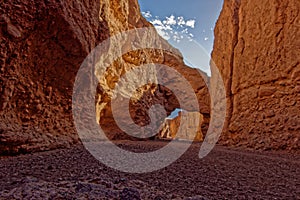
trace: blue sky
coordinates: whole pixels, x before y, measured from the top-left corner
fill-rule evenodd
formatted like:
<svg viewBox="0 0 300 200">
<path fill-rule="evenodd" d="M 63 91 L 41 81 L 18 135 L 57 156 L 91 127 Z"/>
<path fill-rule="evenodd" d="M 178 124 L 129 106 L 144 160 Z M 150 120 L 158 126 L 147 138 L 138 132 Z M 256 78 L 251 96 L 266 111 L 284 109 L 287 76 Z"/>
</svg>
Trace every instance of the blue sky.
<svg viewBox="0 0 300 200">
<path fill-rule="evenodd" d="M 143 16 L 155 26 L 159 33 L 161 35 L 166 39 L 174 46 L 180 49 L 185 58 L 185 62 L 192 67 L 198 67 L 210 75 L 209 65 L 210 55 L 212 50 L 214 37 L 213 32 L 214 26 L 222 8 L 223 0 L 139 0 L 139 2 Z"/>
</svg>

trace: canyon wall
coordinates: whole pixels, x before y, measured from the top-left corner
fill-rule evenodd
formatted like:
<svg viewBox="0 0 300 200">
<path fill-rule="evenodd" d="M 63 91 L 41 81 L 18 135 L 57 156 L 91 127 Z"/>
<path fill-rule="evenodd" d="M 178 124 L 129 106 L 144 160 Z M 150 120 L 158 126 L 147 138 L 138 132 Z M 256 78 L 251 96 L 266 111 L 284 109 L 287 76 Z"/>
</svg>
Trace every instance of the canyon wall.
<svg viewBox="0 0 300 200">
<path fill-rule="evenodd" d="M 0 12 L 1 61 L 0 88 L 1 99 L 0 104 L 0 154 L 29 152 L 37 150 L 45 150 L 68 146 L 78 142 L 78 138 L 72 120 L 72 88 L 76 73 L 81 63 L 90 50 L 99 42 L 109 36 L 106 23 L 99 23 L 98 16 L 100 4 L 96 1 L 86 1 L 82 3 L 70 1 L 1 1 Z"/>
<path fill-rule="evenodd" d="M 171 119 L 167 118 L 164 123 L 161 131 L 158 137 L 162 139 L 172 139 L 187 140 L 201 142 L 203 141 L 203 134 L 200 128 L 203 120 L 203 115 L 202 115 L 198 112 L 192 112 L 180 111 L 176 117 Z M 196 129 L 196 133 L 197 134 L 193 135 L 190 133 L 195 132 Z"/>
<path fill-rule="evenodd" d="M 65 147 L 78 143 L 79 139 L 74 126 L 72 116 L 72 90 L 76 74 L 81 64 L 92 49 L 111 36 L 126 30 L 153 26 L 141 16 L 137 0 L 94 0 L 80 1 L 62 0 L 54 1 L 50 0 L 32 1 L 26 0 L 22 1 L 18 0 L 13 2 L 7 1 L 0 1 L 0 30 L 1 44 L 0 61 L 1 65 L 0 84 L 0 154 L 10 154 L 46 150 Z M 205 80 L 201 77 L 196 69 L 189 68 L 184 64 L 181 54 L 156 34 L 155 39 L 148 41 L 171 51 L 167 51 L 148 49 L 130 52 L 113 62 L 109 68 L 104 79 L 100 79 L 96 100 L 97 120 L 106 132 L 108 137 L 112 139 L 120 139 L 129 138 L 116 125 L 112 116 L 110 105 L 111 92 L 119 78 L 128 71 L 141 64 L 156 63 L 167 65 L 181 73 L 191 84 L 199 101 L 200 110 L 204 117 L 203 130 L 207 129 L 209 119 L 210 103 Z M 138 89 L 139 99 L 132 100 L 130 113 L 133 119 L 137 124 L 142 126 L 150 122 L 147 111 L 152 105 L 158 103 L 164 106 L 168 114 L 179 106 L 175 96 L 168 88 L 160 85 L 150 84 Z M 123 43 L 118 44 L 120 48 L 127 48 L 131 38 L 126 38 Z M 172 75 L 166 74 L 166 79 Z M 169 52 L 177 52 L 175 55 Z"/>
<path fill-rule="evenodd" d="M 227 114 L 224 132 L 219 143 L 231 146 L 240 146 L 258 149 L 299 150 L 300 116 L 300 0 L 281 1 L 277 0 L 266 1 L 254 0 L 249 1 L 245 0 L 225 0 L 221 14 L 217 22 L 215 30 L 215 42 L 212 57 L 222 75 L 226 89 L 227 103 Z"/>
</svg>

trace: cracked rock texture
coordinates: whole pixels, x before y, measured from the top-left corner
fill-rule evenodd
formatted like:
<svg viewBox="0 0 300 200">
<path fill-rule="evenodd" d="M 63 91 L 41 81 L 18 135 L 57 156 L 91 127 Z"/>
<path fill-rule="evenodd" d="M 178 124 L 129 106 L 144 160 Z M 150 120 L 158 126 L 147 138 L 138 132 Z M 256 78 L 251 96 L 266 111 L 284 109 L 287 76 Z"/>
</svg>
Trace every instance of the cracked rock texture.
<svg viewBox="0 0 300 200">
<path fill-rule="evenodd" d="M 172 119 L 166 119 L 163 125 L 162 131 L 160 133 L 159 137 L 169 139 L 174 139 L 172 138 L 181 139 L 195 141 L 203 141 L 203 135 L 200 127 L 202 123 L 203 119 L 203 115 L 202 115 L 198 112 L 182 112 L 182 111 L 177 114 L 179 115 Z M 192 132 L 196 133 L 193 138 Z"/>
<path fill-rule="evenodd" d="M 141 16 L 137 0 L 91 0 L 83 1 L 59 0 L 17 1 L 1 1 L 0 6 L 0 67 L 0 154 L 10 154 L 37 151 L 66 147 L 79 142 L 78 136 L 74 127 L 72 116 L 72 90 L 76 74 L 81 64 L 90 51 L 101 42 L 118 33 L 132 29 L 152 26 Z M 207 129 L 209 119 L 210 105 L 207 87 L 205 83 L 207 78 L 202 78 L 196 69 L 188 68 L 183 62 L 181 54 L 156 34 L 155 39 L 148 41 L 171 50 L 177 54 L 172 54 L 166 51 L 149 49 L 129 52 L 113 62 L 109 68 L 104 79 L 100 79 L 96 97 L 97 119 L 110 139 L 116 139 L 129 138 L 116 125 L 112 117 L 110 107 L 111 93 L 120 77 L 130 70 L 142 64 L 153 63 L 165 64 L 180 72 L 191 84 L 199 101 L 200 110 L 204 117 L 203 130 Z M 166 87 L 155 84 L 149 84 L 137 89 L 137 98 L 131 99 L 131 118 L 139 125 L 144 125 L 150 122 L 147 111 L 153 104 L 158 103 L 164 106 L 168 114 L 180 105 L 170 90 Z M 127 49 L 131 38 L 127 38 L 118 47 Z"/>
<path fill-rule="evenodd" d="M 227 114 L 224 132 L 222 136 L 221 143 L 231 146 L 240 146 L 266 150 L 270 149 L 283 150 L 281 149 L 295 150 L 299 150 L 300 114 L 300 10 L 300 0 L 280 1 L 274 0 L 268 1 L 250 0 L 225 0 L 223 9 L 217 23 L 215 31 L 215 42 L 212 56 L 223 77 L 226 89 L 227 103 Z"/>
<path fill-rule="evenodd" d="M 190 68 L 185 65 L 181 53 L 172 47 L 155 32 L 148 30 L 144 33 L 143 31 L 136 34 L 129 34 L 124 36 L 124 39 L 110 38 L 110 47 L 108 47 L 109 57 L 102 56 L 99 63 L 109 63 L 103 77 L 99 77 L 98 95 L 96 99 L 97 119 L 105 133 L 117 133 L 106 135 L 111 139 L 128 138 L 128 135 L 118 127 L 113 116 L 111 103 L 113 91 L 121 77 L 127 76 L 126 87 L 119 90 L 120 94 L 121 102 L 130 101 L 130 116 L 126 115 L 122 106 L 117 107 L 116 112 L 120 117 L 120 121 L 125 121 L 129 118 L 132 118 L 132 123 L 142 126 L 148 125 L 151 122 L 149 110 L 153 105 L 158 104 L 162 105 L 167 113 L 156 113 L 155 119 L 163 123 L 163 119 L 175 109 L 181 107 L 176 95 L 171 90 L 175 88 L 186 93 L 183 99 L 184 103 L 188 103 L 195 93 L 198 100 L 200 111 L 204 116 L 205 119 L 202 125 L 203 131 L 206 132 L 208 126 L 210 111 L 210 101 L 206 84 L 208 83 L 208 77 L 199 70 Z M 149 27 L 153 26 L 149 23 L 140 15 L 139 6 L 136 1 L 130 0 L 121 3 L 113 1 L 101 1 L 101 9 L 108 10 L 111 12 L 102 12 L 99 19 L 108 19 L 109 34 L 113 36 L 121 32 L 138 28 Z M 153 63 L 164 65 L 176 70 L 184 79 L 188 81 L 194 91 L 192 94 L 188 94 L 185 87 L 180 85 L 175 73 L 170 73 L 165 70 L 156 70 L 154 77 L 148 76 L 155 71 L 148 68 L 141 70 L 139 76 L 129 76 L 127 72 L 138 67 Z M 121 58 L 111 61 L 111 56 L 120 52 L 126 53 Z M 143 77 L 156 80 L 154 84 L 138 85 L 146 81 Z M 134 95 L 129 94 L 128 89 L 126 89 L 131 87 L 136 89 Z M 196 111 L 195 107 L 183 108 L 190 111 Z M 143 49 L 138 49 L 142 46 L 150 46 L 151 48 Z M 160 84 L 158 79 L 167 84 Z M 137 48 L 131 52 L 131 48 Z M 99 76 L 99 71 L 95 73 Z"/>
</svg>

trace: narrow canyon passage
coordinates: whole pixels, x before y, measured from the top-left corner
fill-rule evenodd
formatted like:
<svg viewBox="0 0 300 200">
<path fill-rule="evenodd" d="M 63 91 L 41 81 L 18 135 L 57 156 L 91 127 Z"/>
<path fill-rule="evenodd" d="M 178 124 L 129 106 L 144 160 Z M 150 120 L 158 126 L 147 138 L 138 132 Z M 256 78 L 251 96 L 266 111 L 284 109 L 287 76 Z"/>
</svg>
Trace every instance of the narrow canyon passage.
<svg viewBox="0 0 300 200">
<path fill-rule="evenodd" d="M 300 17 L 300 0 L 217 0 L 213 1 L 177 0 L 91 0 L 81 1 L 59 0 L 43 0 L 39 1 L 21 0 L 11 1 L 0 1 L 0 187 L 0 200 L 29 199 L 113 199 L 128 200 L 151 199 L 155 200 L 182 199 L 188 200 L 207 199 L 300 199 Z M 195 141 L 184 154 L 172 160 L 172 156 L 191 140 Z M 129 153 L 125 155 L 106 147 L 105 139 Z M 150 154 L 174 141 L 174 146 L 158 156 Z M 125 173 L 128 167 L 142 169 L 133 174 Z M 150 166 L 168 166 L 157 171 L 146 170 Z M 207 153 L 209 148 L 214 148 L 206 157 L 200 159 L 202 148 Z M 225 104 L 211 97 L 224 95 Z M 92 155 L 95 149 L 102 154 L 95 159 Z M 114 167 L 102 161 L 106 158 L 113 161 Z M 167 159 L 175 162 L 169 165 L 163 165 Z M 200 145 L 203 139 L 208 148 Z M 205 52 L 197 50 L 203 45 Z M 141 157 L 147 152 L 150 157 Z M 131 152 L 140 153 L 141 158 Z M 161 132 L 157 131 L 157 127 L 162 127 Z M 172 115 L 177 110 L 177 116 Z"/>
</svg>

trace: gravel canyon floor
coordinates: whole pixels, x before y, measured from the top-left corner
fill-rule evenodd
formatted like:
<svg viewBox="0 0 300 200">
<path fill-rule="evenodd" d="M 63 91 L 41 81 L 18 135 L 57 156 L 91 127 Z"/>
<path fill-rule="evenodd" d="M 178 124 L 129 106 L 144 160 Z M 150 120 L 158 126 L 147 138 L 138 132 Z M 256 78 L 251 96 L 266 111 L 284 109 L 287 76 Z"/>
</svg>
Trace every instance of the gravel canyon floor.
<svg viewBox="0 0 300 200">
<path fill-rule="evenodd" d="M 153 199 L 157 200 L 162 199 L 300 199 L 300 180 L 299 155 L 294 155 L 284 152 L 279 153 L 267 152 L 254 152 L 217 146 L 205 159 L 198 159 L 200 144 L 195 142 L 183 156 L 170 166 L 155 172 L 143 174 L 130 174 L 117 171 L 105 166 L 92 157 L 84 147 L 80 145 L 71 148 L 11 157 L 1 157 L 0 162 L 0 199 Z M 131 142 L 127 141 L 119 143 L 123 148 L 135 151 L 151 151 L 162 147 L 167 143 L 161 141 Z"/>
</svg>

